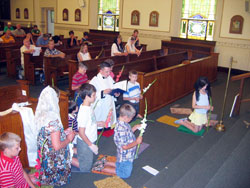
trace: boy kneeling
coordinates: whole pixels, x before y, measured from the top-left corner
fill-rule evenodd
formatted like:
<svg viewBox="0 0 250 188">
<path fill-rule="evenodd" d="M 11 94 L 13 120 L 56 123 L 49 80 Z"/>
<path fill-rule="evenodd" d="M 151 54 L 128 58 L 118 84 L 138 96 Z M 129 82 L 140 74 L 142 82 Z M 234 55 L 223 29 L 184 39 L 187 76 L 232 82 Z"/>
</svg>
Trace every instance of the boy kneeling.
<svg viewBox="0 0 250 188">
<path fill-rule="evenodd" d="M 29 188 L 30 187 L 35 188 L 34 184 L 31 181 L 29 177 L 25 171 L 23 170 L 22 165 L 18 156 L 19 152 L 21 151 L 20 144 L 21 138 L 17 135 L 13 133 L 7 132 L 0 135 L 0 148 L 1 152 L 0 163 L 0 187 L 4 188 L 15 187 Z"/>
<path fill-rule="evenodd" d="M 133 161 L 135 157 L 136 151 L 136 146 L 142 142 L 142 137 L 138 137 L 136 140 L 136 138 L 133 132 L 134 132 L 141 126 L 140 124 L 136 125 L 132 128 L 129 124 L 129 123 L 135 115 L 136 113 L 135 109 L 129 104 L 124 104 L 120 109 L 120 115 L 118 119 L 117 124 L 114 131 L 114 141 L 117 147 L 117 159 L 116 163 L 112 162 L 105 162 L 104 167 L 101 171 L 114 174 L 122 178 L 126 178 L 130 177 L 133 167 Z"/>
</svg>

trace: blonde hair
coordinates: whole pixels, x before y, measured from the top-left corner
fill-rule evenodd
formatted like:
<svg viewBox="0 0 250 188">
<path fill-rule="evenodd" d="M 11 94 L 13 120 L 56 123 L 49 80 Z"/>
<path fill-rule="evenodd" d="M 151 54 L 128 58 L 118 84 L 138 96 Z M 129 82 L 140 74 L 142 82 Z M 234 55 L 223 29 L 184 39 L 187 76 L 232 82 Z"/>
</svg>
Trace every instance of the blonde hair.
<svg viewBox="0 0 250 188">
<path fill-rule="evenodd" d="M 136 112 L 133 106 L 129 104 L 126 103 L 122 105 L 120 109 L 120 116 L 122 117 L 126 116 L 130 118 L 133 118 L 135 116 Z"/>
<path fill-rule="evenodd" d="M 89 46 L 85 43 L 81 45 L 80 48 L 80 52 L 84 53 L 83 52 L 83 50 L 84 46 L 88 46 L 87 47 Z"/>
<path fill-rule="evenodd" d="M 0 135 L 0 150 L 3 151 L 7 148 L 11 148 L 15 146 L 16 143 L 20 143 L 21 141 L 21 140 L 20 136 L 14 133 L 8 132 L 6 132 Z"/>
</svg>

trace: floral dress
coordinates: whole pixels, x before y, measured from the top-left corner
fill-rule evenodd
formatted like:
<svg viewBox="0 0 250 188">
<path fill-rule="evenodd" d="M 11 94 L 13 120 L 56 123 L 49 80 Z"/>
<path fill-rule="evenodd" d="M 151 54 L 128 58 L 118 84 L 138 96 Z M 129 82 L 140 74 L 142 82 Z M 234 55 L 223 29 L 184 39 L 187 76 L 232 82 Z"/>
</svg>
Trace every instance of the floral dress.
<svg viewBox="0 0 250 188">
<path fill-rule="evenodd" d="M 42 157 L 42 161 L 41 165 L 40 174 L 39 178 L 42 184 L 50 185 L 59 186 L 63 185 L 69 182 L 69 179 L 71 175 L 71 169 L 70 154 L 68 146 L 57 151 L 53 148 L 51 138 L 51 133 L 55 132 L 56 131 L 60 131 L 60 137 L 61 141 L 65 140 L 66 139 L 66 135 L 62 126 L 60 125 L 58 120 L 54 121 L 49 122 L 48 126 L 42 127 L 38 135 L 37 142 L 38 140 L 38 152 L 40 152 L 43 145 L 44 143 L 44 146 L 41 155 L 38 154 L 38 158 L 40 161 L 40 157 Z M 46 143 L 44 141 L 47 139 Z"/>
</svg>

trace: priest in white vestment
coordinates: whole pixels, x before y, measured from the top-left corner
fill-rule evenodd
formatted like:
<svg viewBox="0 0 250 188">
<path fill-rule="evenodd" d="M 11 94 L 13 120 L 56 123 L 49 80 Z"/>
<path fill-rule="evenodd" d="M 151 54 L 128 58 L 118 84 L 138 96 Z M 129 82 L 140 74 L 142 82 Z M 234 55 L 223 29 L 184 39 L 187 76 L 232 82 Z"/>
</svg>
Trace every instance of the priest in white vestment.
<svg viewBox="0 0 250 188">
<path fill-rule="evenodd" d="M 107 126 L 106 128 L 112 126 L 115 122 L 116 124 L 116 119 L 115 98 L 116 97 L 120 96 L 119 95 L 119 93 L 115 93 L 115 97 L 110 95 L 111 92 L 113 87 L 114 81 L 110 75 L 111 69 L 111 67 L 109 63 L 104 61 L 100 65 L 100 71 L 95 78 L 94 76 L 90 82 L 90 84 L 94 85 L 97 91 L 96 94 L 96 100 L 93 106 L 96 119 L 96 121 L 106 121 L 109 113 L 111 114 L 110 121 Z"/>
</svg>

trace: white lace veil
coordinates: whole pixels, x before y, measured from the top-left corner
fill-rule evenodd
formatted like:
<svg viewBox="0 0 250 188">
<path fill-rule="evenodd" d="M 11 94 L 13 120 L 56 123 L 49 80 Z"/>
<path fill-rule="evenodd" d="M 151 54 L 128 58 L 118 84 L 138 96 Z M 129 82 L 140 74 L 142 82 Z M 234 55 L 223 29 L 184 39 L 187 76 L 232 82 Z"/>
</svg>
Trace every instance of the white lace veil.
<svg viewBox="0 0 250 188">
<path fill-rule="evenodd" d="M 129 38 L 126 45 L 128 45 L 130 49 L 130 51 L 135 52 L 136 51 L 135 48 L 135 43 L 133 44 L 132 45 L 131 38 L 130 36 Z M 125 47 L 125 49 L 126 49 L 126 48 Z"/>
<path fill-rule="evenodd" d="M 59 120 L 60 125 L 62 126 L 62 124 L 60 116 L 59 99 L 55 90 L 49 86 L 47 86 L 47 87 L 43 89 L 40 95 L 38 100 L 38 104 L 36 109 L 34 122 L 36 126 L 37 130 L 37 135 L 42 127 L 46 126 L 51 121 Z"/>
</svg>

